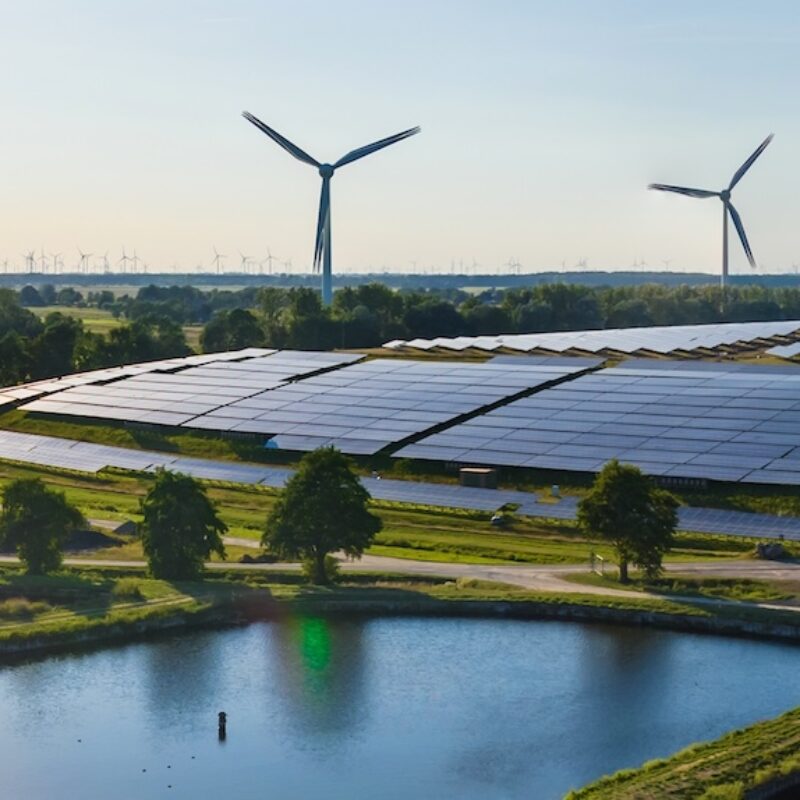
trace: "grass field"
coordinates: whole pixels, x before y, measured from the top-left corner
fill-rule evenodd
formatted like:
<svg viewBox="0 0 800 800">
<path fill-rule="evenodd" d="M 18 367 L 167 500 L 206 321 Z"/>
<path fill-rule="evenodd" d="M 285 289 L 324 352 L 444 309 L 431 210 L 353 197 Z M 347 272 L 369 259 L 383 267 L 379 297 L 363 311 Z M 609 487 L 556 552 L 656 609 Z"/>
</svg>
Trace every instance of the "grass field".
<svg viewBox="0 0 800 800">
<path fill-rule="evenodd" d="M 745 800 L 746 792 L 780 778 L 800 773 L 800 708 L 776 718 L 729 734 L 715 741 L 692 746 L 667 759 L 648 762 L 638 769 L 626 770 L 604 778 L 567 796 L 567 800 L 642 800 L 647 797 L 663 800 Z"/>
<path fill-rule="evenodd" d="M 51 306 L 43 306 L 30 309 L 43 319 L 50 313 L 56 312 L 82 321 L 85 329 L 93 333 L 106 334 L 113 329 L 129 323 L 125 318 L 114 317 L 110 311 L 93 307 Z M 200 343 L 200 336 L 203 329 L 203 325 L 184 325 L 183 329 L 187 343 L 194 352 L 201 352 Z"/>
<path fill-rule="evenodd" d="M 510 530 L 498 531 L 489 524 L 490 513 L 375 502 L 374 507 L 385 525 L 369 553 L 427 560 L 485 563 L 523 563 L 553 564 L 586 562 L 591 550 L 609 558 L 613 555 L 606 544 L 581 536 L 573 524 L 530 518 L 518 518 Z M 64 491 L 69 501 L 76 505 L 88 519 L 139 521 L 139 504 L 152 483 L 152 476 L 109 472 L 93 476 L 43 468 L 0 463 L 0 486 L 18 477 L 42 477 L 47 484 Z M 277 495 L 275 490 L 244 485 L 207 483 L 209 494 L 217 504 L 231 536 L 259 541 Z M 753 542 L 737 537 L 707 536 L 696 534 L 681 534 L 668 560 L 738 557 L 751 553 Z M 121 549 L 105 549 L 97 555 L 104 558 L 138 558 L 134 544 L 128 543 Z"/>
<path fill-rule="evenodd" d="M 86 330 L 96 333 L 106 334 L 111 330 L 125 324 L 124 320 L 115 317 L 108 311 L 96 308 L 85 308 L 65 306 L 45 306 L 32 309 L 43 320 L 48 314 L 56 312 L 82 321 Z"/>
</svg>

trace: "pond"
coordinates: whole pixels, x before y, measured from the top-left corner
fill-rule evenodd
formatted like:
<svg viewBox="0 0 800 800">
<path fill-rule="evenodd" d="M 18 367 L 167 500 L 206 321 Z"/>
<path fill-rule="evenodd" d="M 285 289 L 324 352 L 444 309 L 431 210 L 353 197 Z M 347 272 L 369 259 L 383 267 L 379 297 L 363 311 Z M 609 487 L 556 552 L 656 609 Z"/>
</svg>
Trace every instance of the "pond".
<svg viewBox="0 0 800 800">
<path fill-rule="evenodd" d="M 283 800 L 379 798 L 383 800 L 555 798 L 602 775 L 656 757 L 800 705 L 800 649 L 789 645 L 630 628 L 555 622 L 402 618 L 358 620 L 304 618 L 182 635 L 1 667 L 0 749 L 3 754 L 3 796 L 9 798 L 90 800 L 160 798 L 279 798 Z M 217 711 L 228 712 L 227 739 L 218 741 Z"/>
</svg>

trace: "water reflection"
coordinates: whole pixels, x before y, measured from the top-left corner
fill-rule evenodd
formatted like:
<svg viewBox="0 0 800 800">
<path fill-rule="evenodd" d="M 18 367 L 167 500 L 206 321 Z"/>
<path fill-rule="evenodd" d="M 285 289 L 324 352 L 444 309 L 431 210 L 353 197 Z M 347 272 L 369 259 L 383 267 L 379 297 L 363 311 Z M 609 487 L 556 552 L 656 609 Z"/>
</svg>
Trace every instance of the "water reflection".
<svg viewBox="0 0 800 800">
<path fill-rule="evenodd" d="M 230 648 L 226 647 L 223 637 L 211 633 L 194 637 L 177 636 L 159 641 L 148 647 L 137 650 L 140 660 L 143 693 L 148 705 L 148 721 L 153 732 L 162 735 L 166 729 L 193 729 L 197 724 L 197 717 L 209 717 L 209 726 L 215 723 L 217 711 L 215 699 L 226 679 L 225 662 L 230 656 Z"/>
<path fill-rule="evenodd" d="M 273 676 L 279 689 L 279 695 L 285 705 L 290 722 L 299 734 L 310 734 L 321 738 L 347 731 L 351 733 L 365 722 L 366 708 L 364 693 L 368 682 L 365 678 L 364 622 L 359 620 L 326 619 L 321 617 L 302 616 L 273 627 L 274 646 L 271 650 L 274 661 Z"/>
<path fill-rule="evenodd" d="M 364 622 L 306 617 L 221 631 L 208 631 L 0 669 L 0 747 L 4 754 L 3 797 L 37 800 L 59 796 L 94 800 L 168 797 L 179 800 L 221 796 L 243 799 L 324 797 L 328 800 L 432 798 L 550 800 L 609 771 L 674 752 L 690 743 L 776 714 L 800 703 L 796 646 L 614 627 L 493 620 L 378 619 Z M 228 711 L 228 739 L 222 748 L 217 739 L 218 711 Z"/>
</svg>

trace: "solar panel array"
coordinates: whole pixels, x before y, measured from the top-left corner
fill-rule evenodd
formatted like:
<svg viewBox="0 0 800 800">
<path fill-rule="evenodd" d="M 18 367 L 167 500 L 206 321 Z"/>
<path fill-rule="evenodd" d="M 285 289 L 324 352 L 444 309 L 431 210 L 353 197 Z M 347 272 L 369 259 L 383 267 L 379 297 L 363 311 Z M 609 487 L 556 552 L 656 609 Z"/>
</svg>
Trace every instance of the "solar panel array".
<svg viewBox="0 0 800 800">
<path fill-rule="evenodd" d="M 171 372 L 188 367 L 227 361 L 233 361 L 267 355 L 277 351 L 261 348 L 247 348 L 241 350 L 207 354 L 201 354 L 114 367 L 63 376 L 0 389 L 0 406 L 47 396 L 74 387 L 106 383 L 126 377 L 150 373 Z"/>
<path fill-rule="evenodd" d="M 393 359 L 378 359 L 354 364 L 291 384 L 271 389 L 225 405 L 184 424 L 188 427 L 261 434 L 273 437 L 270 446 L 293 451 L 311 451 L 321 446 L 332 445 L 349 454 L 373 454 L 392 444 L 527 390 L 599 365 L 596 359 L 538 357 L 532 358 L 496 359 L 487 363 L 427 362 Z"/>
<path fill-rule="evenodd" d="M 392 350 L 453 351 L 475 350 L 493 352 L 504 350 L 529 353 L 626 354 L 685 354 L 703 355 L 721 350 L 755 348 L 792 342 L 800 338 L 800 320 L 790 321 L 664 326 L 527 334 L 403 340 L 395 340 L 383 346 Z"/>
<path fill-rule="evenodd" d="M 611 458 L 634 464 L 653 475 L 762 483 L 800 485 L 800 371 L 787 367 L 637 361 L 586 375 L 503 406 L 400 449 L 396 456 L 496 465 L 593 472 Z"/>
<path fill-rule="evenodd" d="M 269 351 L 238 360 L 222 358 L 199 360 L 188 366 L 182 361 L 176 371 L 170 362 L 161 362 L 161 369 L 168 367 L 173 371 L 150 370 L 103 383 L 86 383 L 51 393 L 22 406 L 22 410 L 62 415 L 172 426 L 180 426 L 202 415 L 248 397 L 285 384 L 302 376 L 359 360 L 360 355 L 295 351 Z"/>
</svg>

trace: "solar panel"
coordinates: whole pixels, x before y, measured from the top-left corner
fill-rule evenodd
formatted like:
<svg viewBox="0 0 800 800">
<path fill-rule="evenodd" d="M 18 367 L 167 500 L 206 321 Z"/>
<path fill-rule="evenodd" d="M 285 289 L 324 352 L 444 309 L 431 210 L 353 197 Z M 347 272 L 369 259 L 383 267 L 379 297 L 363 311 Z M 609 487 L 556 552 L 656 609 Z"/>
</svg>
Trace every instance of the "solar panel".
<svg viewBox="0 0 800 800">
<path fill-rule="evenodd" d="M 525 466 L 537 468 L 593 471 L 612 457 L 638 465 L 650 474 L 698 477 L 714 480 L 748 481 L 750 472 L 763 473 L 774 462 L 773 472 L 792 473 L 800 461 L 777 460 L 796 446 L 800 454 L 800 373 L 791 369 L 734 363 L 658 362 L 634 360 L 613 368 L 576 376 L 556 388 L 543 388 L 527 398 L 511 402 L 467 422 L 448 427 L 435 437 L 422 438 L 415 446 L 427 446 L 430 441 L 469 443 L 473 461 L 478 450 L 488 453 L 480 463 L 517 464 L 519 455 L 531 454 Z M 483 432 L 482 441 L 459 438 L 473 435 L 477 427 Z M 405 447 L 397 455 L 406 455 Z"/>
</svg>

